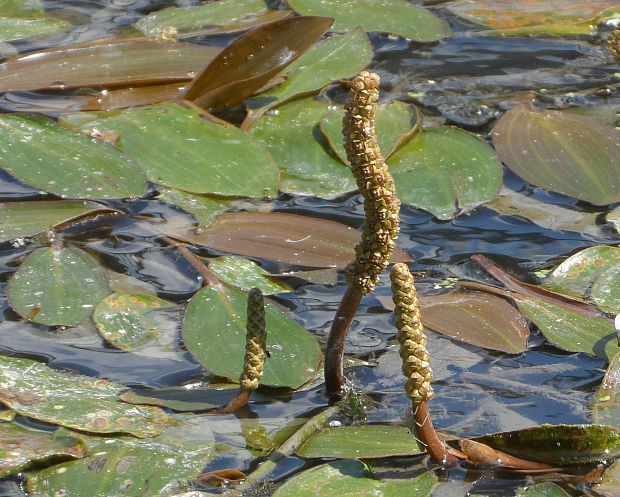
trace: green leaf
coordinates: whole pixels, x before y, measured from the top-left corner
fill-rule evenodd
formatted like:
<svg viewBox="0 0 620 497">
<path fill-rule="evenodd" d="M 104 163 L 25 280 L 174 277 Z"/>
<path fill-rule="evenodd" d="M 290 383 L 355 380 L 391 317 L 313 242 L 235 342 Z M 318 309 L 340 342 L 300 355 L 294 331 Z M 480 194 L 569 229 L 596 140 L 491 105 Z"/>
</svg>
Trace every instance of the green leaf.
<svg viewBox="0 0 620 497">
<path fill-rule="evenodd" d="M 362 29 L 358 28 L 345 35 L 335 35 L 323 40 L 312 47 L 289 66 L 283 73 L 286 77 L 285 81 L 275 88 L 259 95 L 258 100 L 262 101 L 265 97 L 269 101 L 268 108 L 273 108 L 280 105 L 297 96 L 310 94 L 337 80 L 351 77 L 357 74 L 369 64 L 372 56 L 372 48 L 367 36 Z"/>
<path fill-rule="evenodd" d="M 12 474 L 18 473 L 33 465 L 43 465 L 56 458 L 80 458 L 86 456 L 86 447 L 83 440 L 75 436 L 60 435 L 32 430 L 13 423 L 0 423 L 0 478 Z"/>
<path fill-rule="evenodd" d="M 303 99 L 288 103 L 271 113 L 264 115 L 250 130 L 251 135 L 264 143 L 281 170 L 282 178 L 280 189 L 285 192 L 317 195 L 323 198 L 332 198 L 357 188 L 354 178 L 349 168 L 333 157 L 326 153 L 325 144 L 317 141 L 318 122 L 331 109 L 328 104 L 308 99 Z"/>
<path fill-rule="evenodd" d="M 209 260 L 209 267 L 215 275 L 224 281 L 232 285 L 245 291 L 249 291 L 252 287 L 258 287 L 264 295 L 269 295 L 293 291 L 291 287 L 274 279 L 269 279 L 269 272 L 264 270 L 257 264 L 243 257 L 225 256 Z"/>
<path fill-rule="evenodd" d="M 620 155 L 620 132 L 613 127 L 589 118 L 551 110 L 540 111 L 530 110 L 525 107 L 517 107 L 506 112 L 498 122 L 493 132 L 493 142 L 498 156 L 504 164 L 529 183 L 597 205 L 606 205 L 620 200 L 620 163 L 617 159 Z"/>
<path fill-rule="evenodd" d="M 494 448 L 523 459 L 555 465 L 578 464 L 601 461 L 612 459 L 620 455 L 620 433 L 613 427 L 598 425 L 555 425 L 543 424 L 543 425 L 525 429 L 482 436 L 472 440 L 486 444 Z"/>
<path fill-rule="evenodd" d="M 389 170 L 394 178 L 397 194 L 402 201 L 429 211 L 441 220 L 447 220 L 462 212 L 468 211 L 485 202 L 492 200 L 497 194 L 502 183 L 502 168 L 493 151 L 488 145 L 471 134 L 451 126 L 439 126 L 424 130 L 392 155 L 388 162 Z"/>
<path fill-rule="evenodd" d="M 600 424 L 606 424 L 620 429 L 620 351 L 611 360 L 605 375 L 595 396 L 595 401 L 591 408 L 595 421 Z"/>
<path fill-rule="evenodd" d="M 619 206 L 607 213 L 606 219 L 607 223 L 611 224 L 620 235 L 620 206 Z"/>
<path fill-rule="evenodd" d="M 583 314 L 539 299 L 515 295 L 513 296 L 520 310 L 527 318 L 538 326 L 543 334 L 551 343 L 564 350 L 588 353 L 609 361 L 619 350 L 618 343 L 616 339 L 614 324 L 605 318 L 590 317 Z"/>
<path fill-rule="evenodd" d="M 360 25 L 365 31 L 377 31 L 390 33 L 420 41 L 434 41 L 446 37 L 450 32 L 448 24 L 424 8 L 417 7 L 403 0 L 382 0 L 380 4 L 373 0 L 287 0 L 288 4 L 295 10 L 303 15 L 332 16 L 335 20 L 334 31 L 351 30 Z"/>
<path fill-rule="evenodd" d="M 62 201 L 33 201 L 0 203 L 0 241 L 10 240 L 19 237 L 27 237 L 49 229 L 58 224 L 73 218 L 84 215 L 90 212 L 96 212 L 102 209 L 103 205 L 92 202 L 77 200 L 64 200 Z"/>
<path fill-rule="evenodd" d="M 366 459 L 419 454 L 425 451 L 416 441 L 414 437 L 406 427 L 386 425 L 365 425 L 361 426 L 347 426 L 332 428 L 327 428 L 309 438 L 297 451 L 299 457 L 313 458 L 322 457 L 352 459 L 357 458 Z"/>
<path fill-rule="evenodd" d="M 542 482 L 528 487 L 522 491 L 517 494 L 517 497 L 569 497 L 569 495 L 557 485 L 551 482 Z"/>
<path fill-rule="evenodd" d="M 13 41 L 41 37 L 61 31 L 66 30 L 69 25 L 67 22 L 52 18 L 26 19 L 11 17 L 0 17 L 0 42 Z"/>
<path fill-rule="evenodd" d="M 217 375 L 237 382 L 242 371 L 245 346 L 247 293 L 233 288 L 215 288 L 208 286 L 199 291 L 188 304 L 183 325 L 183 337 L 185 346 L 200 363 Z M 298 388 L 311 379 L 316 373 L 320 357 L 320 351 L 316 340 L 302 327 L 272 304 L 265 302 L 267 337 L 267 346 L 270 356 L 266 361 L 262 384 L 272 386 Z"/>
<path fill-rule="evenodd" d="M 259 15 L 267 9 L 264 0 L 221 0 L 217 2 L 213 2 L 191 7 L 170 7 L 152 13 L 140 19 L 134 26 L 148 37 L 156 37 L 160 35 L 168 28 L 173 27 L 180 34 L 206 34 L 212 32 L 220 32 L 221 25 L 242 22 L 244 17 L 251 18 Z"/>
<path fill-rule="evenodd" d="M 437 479 L 432 473 L 426 472 L 415 478 L 407 480 L 377 480 L 364 464 L 356 460 L 345 460 L 322 465 L 305 471 L 287 481 L 273 493 L 273 497 L 370 497 L 379 495 L 385 497 L 423 497 L 429 494 Z"/>
<path fill-rule="evenodd" d="M 125 402 L 129 403 L 142 405 L 145 404 L 166 407 L 179 412 L 190 411 L 203 411 L 227 405 L 238 392 L 238 386 L 233 384 L 209 384 L 205 389 L 188 389 L 184 387 L 161 389 L 139 390 L 129 390 L 120 394 L 119 398 Z"/>
<path fill-rule="evenodd" d="M 51 325 L 73 326 L 90 314 L 98 302 L 108 294 L 108 285 L 103 271 L 96 261 L 83 251 L 75 248 L 41 248 L 36 250 L 27 257 L 9 282 L 9 298 L 12 308 L 21 316 L 33 322 Z"/>
<path fill-rule="evenodd" d="M 106 380 L 54 370 L 36 361 L 14 357 L 0 356 L 0 402 L 22 415 L 74 429 L 96 433 L 129 433 L 138 437 L 150 437 L 160 434 L 163 425 L 167 420 L 165 413 L 159 408 L 147 406 L 142 407 L 123 403 L 117 398 L 122 387 Z"/>
<path fill-rule="evenodd" d="M 25 17 L 34 18 L 41 17 L 45 14 L 40 0 L 0 0 L 0 12 L 8 16 L 15 17 Z"/>
<path fill-rule="evenodd" d="M 74 133 L 45 118 L 33 116 L 2 114 L 0 118 L 0 143 L 3 153 L 0 165 L 19 180 L 62 197 L 95 199 L 137 197 L 143 195 L 146 189 L 146 183 L 142 171 L 130 158 L 107 145 L 93 140 L 85 136 Z"/>
<path fill-rule="evenodd" d="M 66 116 L 68 123 L 76 122 L 82 131 L 99 130 L 114 130 L 120 134 L 119 148 L 133 157 L 145 171 L 150 181 L 190 192 L 246 196 L 276 196 L 278 185 L 278 170 L 267 151 L 259 142 L 233 126 L 225 126 L 205 119 L 198 108 L 186 108 L 175 103 L 163 103 L 153 106 L 129 109 L 122 112 L 91 114 L 92 120 L 84 122 L 84 115 Z"/>
<path fill-rule="evenodd" d="M 68 462 L 42 470 L 27 477 L 27 487 L 29 494 L 44 497 L 55 497 L 61 495 L 76 497 L 111 496 L 152 496 L 167 495 L 183 486 L 187 480 L 196 477 L 215 455 L 213 435 L 210 427 L 211 419 L 198 417 L 191 419 L 186 417 L 178 425 L 167 429 L 161 436 L 146 440 L 139 440 L 123 438 L 109 438 L 95 445 L 89 456 L 81 460 Z"/>
<path fill-rule="evenodd" d="M 93 316 L 93 320 L 104 339 L 116 348 L 127 350 L 138 347 L 160 336 L 157 326 L 151 315 L 154 310 L 175 305 L 152 295 L 142 294 L 134 294 L 130 295 L 117 292 L 104 298 L 96 307 Z"/>
</svg>

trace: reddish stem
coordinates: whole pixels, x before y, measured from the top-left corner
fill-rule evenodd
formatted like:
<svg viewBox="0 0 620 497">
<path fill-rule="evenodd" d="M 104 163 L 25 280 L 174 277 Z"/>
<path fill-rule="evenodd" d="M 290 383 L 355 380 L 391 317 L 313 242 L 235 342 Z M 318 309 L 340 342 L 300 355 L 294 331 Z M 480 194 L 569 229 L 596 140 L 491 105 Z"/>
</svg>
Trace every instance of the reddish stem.
<svg viewBox="0 0 620 497">
<path fill-rule="evenodd" d="M 439 439 L 431 421 L 426 400 L 416 403 L 412 403 L 415 422 L 416 437 L 426 446 L 426 449 L 432 461 L 445 466 L 452 466 L 456 464 L 458 460 L 455 456 L 451 454 Z"/>
</svg>

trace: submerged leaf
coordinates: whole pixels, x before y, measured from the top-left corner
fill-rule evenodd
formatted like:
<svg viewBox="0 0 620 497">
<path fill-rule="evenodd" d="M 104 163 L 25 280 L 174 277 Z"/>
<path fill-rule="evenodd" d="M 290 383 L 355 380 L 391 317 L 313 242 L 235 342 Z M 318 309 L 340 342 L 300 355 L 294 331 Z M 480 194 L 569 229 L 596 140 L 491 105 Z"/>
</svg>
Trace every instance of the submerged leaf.
<svg viewBox="0 0 620 497">
<path fill-rule="evenodd" d="M 598 205 L 606 205 L 620 200 L 620 132 L 612 126 L 584 117 L 551 110 L 540 111 L 530 110 L 525 107 L 517 107 L 506 112 L 498 122 L 493 132 L 493 142 L 499 158 L 513 171 L 529 183 Z"/>
<path fill-rule="evenodd" d="M 108 294 L 108 284 L 103 270 L 94 259 L 82 250 L 74 248 L 40 248 L 29 255 L 9 282 L 9 299 L 12 307 L 20 316 L 33 322 L 51 325 L 73 326 L 90 314 L 98 302 Z"/>
<path fill-rule="evenodd" d="M 138 437 L 151 437 L 159 434 L 168 418 L 162 410 L 154 407 L 125 404 L 117 398 L 122 387 L 106 380 L 54 370 L 36 361 L 14 357 L 0 356 L 0 402 L 10 407 L 22 415 L 74 429 L 96 433 L 129 433 Z"/>
<path fill-rule="evenodd" d="M 225 377 L 233 381 L 238 381 L 243 367 L 246 337 L 247 292 L 232 288 L 208 286 L 199 291 L 190 301 L 187 307 L 183 325 L 183 338 L 185 346 L 200 363 L 217 375 Z M 320 357 L 320 352 L 317 341 L 303 328 L 290 317 L 266 301 L 265 308 L 267 336 L 267 348 L 270 354 L 265 363 L 264 375 L 261 384 L 280 387 L 298 388 L 311 379 L 316 373 Z"/>
<path fill-rule="evenodd" d="M 551 482 L 542 482 L 528 487 L 523 491 L 518 493 L 516 497 L 569 497 L 569 495 L 557 485 Z"/>
<path fill-rule="evenodd" d="M 238 392 L 238 386 L 233 384 L 209 384 L 205 389 L 188 389 L 183 387 L 163 389 L 141 390 L 129 390 L 120 394 L 119 398 L 125 402 L 140 405 L 150 405 L 166 407 L 179 412 L 190 411 L 202 411 L 216 408 L 227 405 Z"/>
</svg>

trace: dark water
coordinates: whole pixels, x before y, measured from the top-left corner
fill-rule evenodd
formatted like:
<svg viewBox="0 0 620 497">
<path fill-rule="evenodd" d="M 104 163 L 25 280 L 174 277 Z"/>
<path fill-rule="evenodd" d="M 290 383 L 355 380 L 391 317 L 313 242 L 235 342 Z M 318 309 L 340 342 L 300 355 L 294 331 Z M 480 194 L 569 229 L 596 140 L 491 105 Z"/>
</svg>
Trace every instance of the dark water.
<svg viewBox="0 0 620 497">
<path fill-rule="evenodd" d="M 372 36 L 375 53 L 371 68 L 379 73 L 391 93 L 425 92 L 421 102 L 430 122 L 452 122 L 486 136 L 495 119 L 519 92 L 534 90 L 539 105 L 569 106 L 574 105 L 599 106 L 618 105 L 616 67 L 594 39 L 490 38 L 471 36 L 466 25 L 448 17 L 455 32 L 453 38 L 426 45 L 381 35 Z M 550 346 L 534 329 L 527 352 L 516 356 L 488 351 L 431 334 L 429 340 L 436 395 L 430 406 L 436 426 L 456 435 L 471 436 L 497 431 L 512 430 L 543 423 L 573 423 L 592 422 L 588 406 L 607 366 L 602 360 L 582 354 L 567 353 Z M 548 229 L 520 215 L 505 214 L 485 205 L 446 223 L 426 213 L 407 206 L 401 210 L 402 228 L 397 244 L 412 256 L 412 269 L 425 272 L 420 280 L 420 293 L 432 292 L 434 284 L 452 276 L 491 280 L 468 259 L 473 254 L 484 254 L 526 280 L 533 270 L 547 267 L 583 248 L 600 244 L 619 245 L 618 235 L 604 223 L 603 210 L 531 186 L 506 170 L 503 195 L 521 195 L 540 205 L 558 206 L 566 212 L 592 216 L 593 224 L 583 232 L 562 228 Z M 163 387 L 210 381 L 208 373 L 181 347 L 178 325 L 182 309 L 164 312 L 160 318 L 167 322 L 174 351 L 164 354 L 136 354 L 106 348 L 88 323 L 66 332 L 21 322 L 6 301 L 6 282 L 32 247 L 7 244 L 0 244 L 0 349 L 11 354 L 42 359 L 54 367 L 72 370 L 136 387 Z M 115 204 L 129 214 L 126 218 L 98 220 L 67 232 L 64 236 L 99 258 L 106 268 L 148 282 L 162 297 L 182 304 L 201 287 L 197 273 L 146 226 L 129 218 L 140 213 L 167 219 L 178 215 L 178 210 L 157 200 Z M 388 277 L 383 277 L 376 295 L 365 298 L 351 330 L 347 351 L 373 364 L 351 368 L 349 377 L 363 392 L 367 421 L 404 423 L 409 403 L 404 395 L 398 355 L 393 345 L 395 332 L 392 315 L 384 309 L 380 299 L 389 295 Z M 16 46 L 21 51 L 85 42 L 109 34 L 121 33 L 148 11 L 160 9 L 166 3 L 128 0 L 46 2 L 47 8 L 75 25 L 69 33 L 34 42 L 23 42 Z M 291 293 L 278 296 L 303 326 L 324 341 L 344 288 L 341 277 L 337 286 L 300 285 Z M 251 403 L 250 409 L 271 433 L 327 404 L 318 385 L 280 398 L 266 394 Z M 274 204 L 276 210 L 334 220 L 359 228 L 364 222 L 360 197 L 353 194 L 330 202 L 312 197 L 281 196 Z M 519 477 L 457 469 L 450 472 L 432 495 L 510 495 L 525 481 Z M 217 434 L 239 447 L 213 462 L 213 468 L 237 467 L 246 470 L 256 464 L 237 436 Z M 0 201 L 39 199 L 39 191 L 18 183 L 0 170 Z M 292 457 L 280 467 L 277 476 L 283 477 L 308 464 Z M 19 479 L 11 478 L 0 481 L 0 495 L 16 495 Z M 608 84 L 613 90 L 606 100 L 596 96 L 594 90 Z M 396 467 L 416 467 L 418 458 L 390 462 Z M 264 268 L 276 271 L 283 268 L 264 260 Z"/>
</svg>

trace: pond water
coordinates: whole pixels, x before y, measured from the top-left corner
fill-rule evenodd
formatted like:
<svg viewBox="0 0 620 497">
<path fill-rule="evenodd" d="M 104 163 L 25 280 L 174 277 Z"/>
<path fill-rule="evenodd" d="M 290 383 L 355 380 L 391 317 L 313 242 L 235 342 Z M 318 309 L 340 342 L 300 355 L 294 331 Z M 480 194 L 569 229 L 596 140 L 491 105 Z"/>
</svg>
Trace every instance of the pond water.
<svg viewBox="0 0 620 497">
<path fill-rule="evenodd" d="M 517 102 L 533 101 L 538 107 L 561 108 L 577 105 L 618 111 L 618 69 L 600 43 L 609 30 L 604 27 L 589 37 L 479 37 L 479 30 L 442 8 L 444 2 L 432 9 L 449 23 L 453 36 L 433 43 L 420 43 L 389 35 L 371 33 L 373 56 L 369 69 L 381 74 L 383 98 L 420 96 L 415 100 L 425 115 L 425 125 L 452 123 L 490 142 L 490 132 L 502 112 Z M 181 306 L 159 311 L 158 322 L 168 348 L 152 347 L 133 353 L 114 349 L 104 343 L 89 320 L 67 331 L 25 322 L 9 306 L 6 283 L 35 245 L 0 244 L 0 349 L 7 354 L 42 360 L 52 367 L 74 371 L 142 389 L 207 384 L 212 377 L 183 347 L 179 327 L 185 302 L 202 287 L 196 270 L 140 220 L 144 216 L 192 225 L 194 217 L 156 198 L 154 186 L 149 197 L 138 201 L 109 201 L 128 215 L 100 218 L 66 229 L 63 239 L 90 252 L 110 271 L 136 277 L 146 289 Z M 604 220 L 610 206 L 597 207 L 529 184 L 504 167 L 502 188 L 496 200 L 446 222 L 412 206 L 403 206 L 398 246 L 410 254 L 419 294 L 433 294 L 448 277 L 494 283 L 469 257 L 483 253 L 519 279 L 533 281 L 533 271 L 550 268 L 575 252 L 595 245 L 620 245 L 618 233 Z M 516 355 L 494 352 L 428 332 L 428 345 L 434 377 L 435 397 L 429 405 L 435 426 L 450 435 L 468 437 L 544 424 L 592 423 L 591 402 L 607 367 L 607 361 L 587 354 L 566 352 L 550 345 L 533 325 L 527 351 Z M 394 316 L 384 306 L 390 295 L 388 274 L 382 275 L 376 293 L 364 298 L 350 332 L 345 351 L 357 360 L 346 374 L 358 391 L 364 415 L 353 412 L 342 416 L 343 421 L 406 424 L 410 405 L 404 391 L 395 339 Z M 20 53 L 80 43 L 125 33 L 141 17 L 175 2 L 139 0 L 75 1 L 44 1 L 45 11 L 72 24 L 67 33 L 13 44 Z M 252 399 L 245 416 L 259 423 L 271 437 L 327 406 L 320 378 L 297 392 L 262 391 Z M 276 301 L 291 311 L 298 322 L 324 344 L 345 286 L 341 273 L 337 285 L 318 285 L 290 279 L 294 291 L 277 295 Z M 431 496 L 510 496 L 531 480 L 528 476 L 461 467 L 436 471 L 440 479 Z M 328 200 L 312 196 L 286 194 L 259 202 L 262 208 L 336 221 L 358 229 L 365 223 L 360 195 L 352 193 Z M 215 431 L 217 443 L 230 445 L 206 469 L 234 468 L 249 473 L 261 459 L 246 448 L 237 416 L 224 415 Z M 42 199 L 39 189 L 20 183 L 0 170 L 0 202 Z M 384 460 L 379 469 L 415 474 L 428 464 L 422 456 Z M 291 457 L 281 463 L 272 477 L 275 483 L 320 462 Z M 0 495 L 23 495 L 19 475 L 0 480 Z M 24 95 L 8 94 L 0 98 L 0 109 L 18 111 Z M 278 273 L 290 267 L 255 257 L 267 271 Z M 218 36 L 193 41 L 222 46 L 234 37 Z M 573 495 L 585 495 L 576 485 L 563 485 Z M 330 94 L 337 102 L 345 94 L 338 89 Z M 201 249 L 200 256 L 216 256 L 218 252 Z M 42 426 L 23 417 L 21 424 Z M 183 7 L 197 2 L 178 1 Z"/>
</svg>

